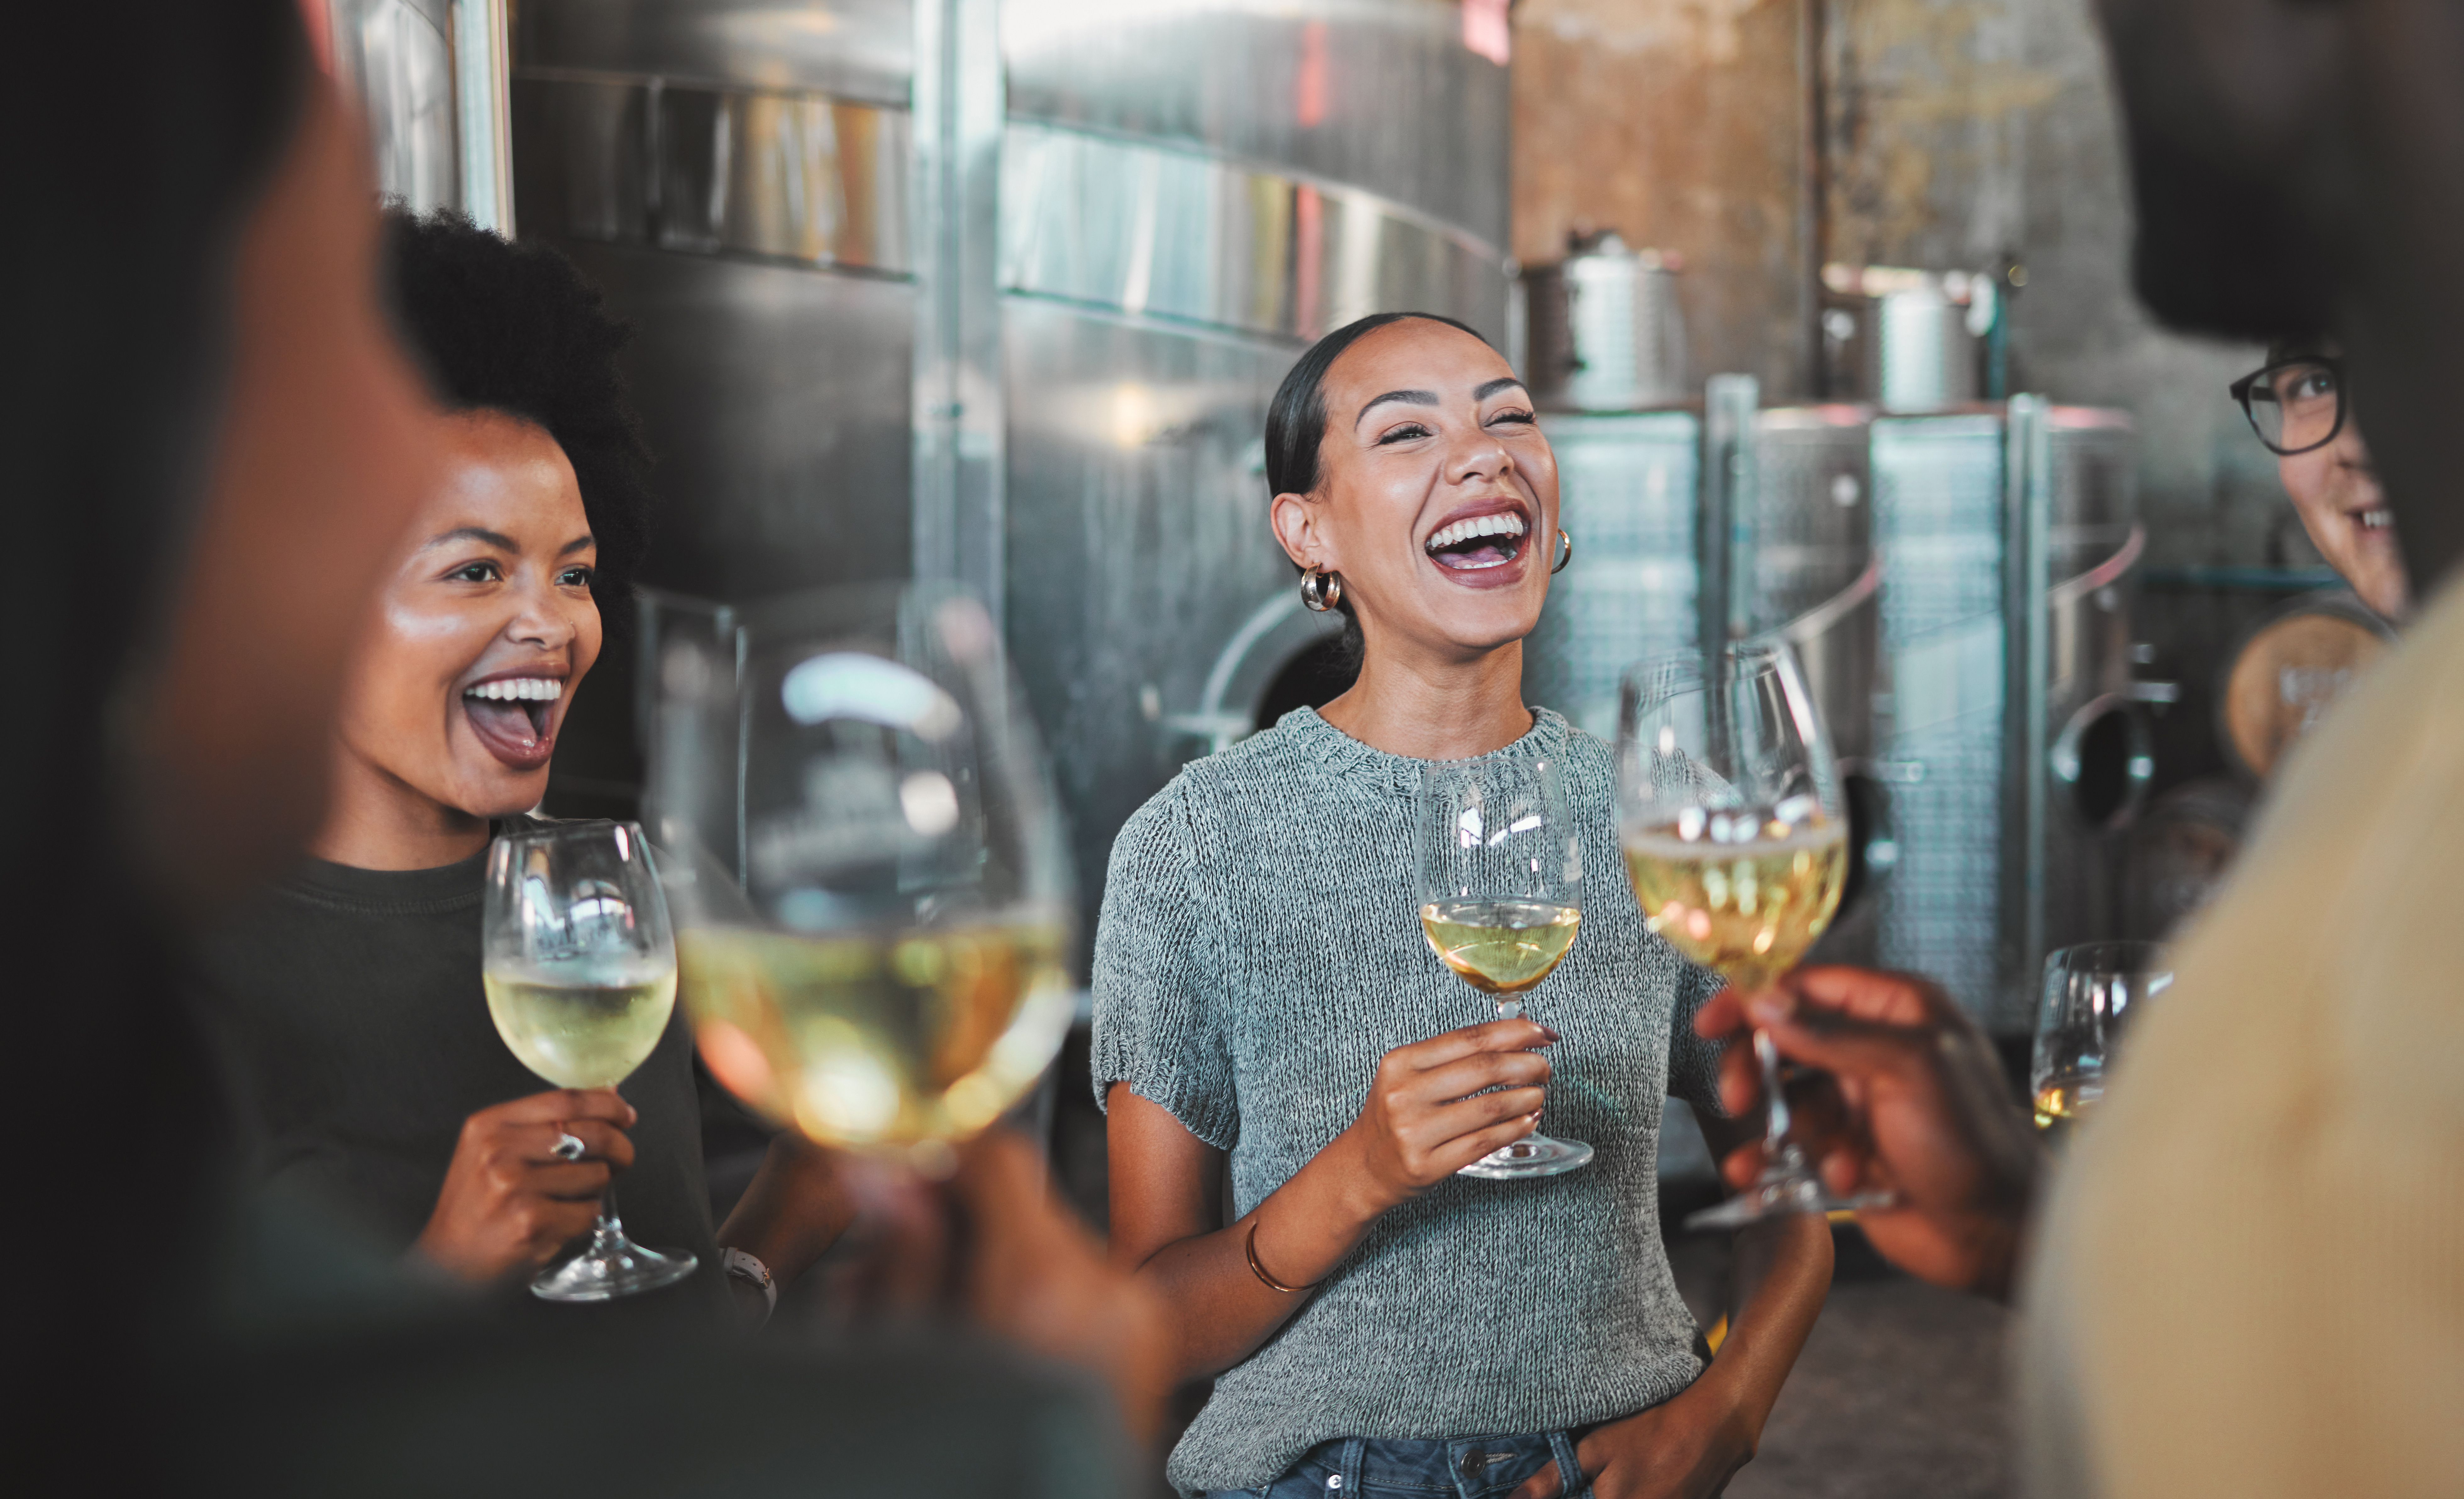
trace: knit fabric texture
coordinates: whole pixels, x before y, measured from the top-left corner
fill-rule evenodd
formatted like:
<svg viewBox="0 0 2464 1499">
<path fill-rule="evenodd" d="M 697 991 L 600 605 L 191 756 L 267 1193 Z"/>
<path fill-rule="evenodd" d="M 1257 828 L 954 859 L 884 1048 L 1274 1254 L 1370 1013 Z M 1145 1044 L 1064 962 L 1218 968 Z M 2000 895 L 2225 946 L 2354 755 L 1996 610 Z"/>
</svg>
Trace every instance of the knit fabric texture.
<svg viewBox="0 0 2464 1499">
<path fill-rule="evenodd" d="M 1508 1182 L 1453 1178 L 1385 1215 L 1277 1336 L 1217 1380 L 1212 1397 L 1173 1452 L 1166 1474 L 1181 1493 L 1263 1487 L 1318 1442 L 1348 1437 L 1423 1440 L 1543 1432 L 1624 1416 L 1671 1398 L 1700 1374 L 1696 1326 L 1676 1288 L 1659 1233 L 1657 1159 L 1663 1097 L 1673 1095 L 1715 1115 L 1717 1048 L 1693 1036 L 1690 1018 L 1721 983 L 1648 932 L 1622 871 L 1615 827 L 1613 750 L 1543 708 L 1528 735 L 1499 752 L 1555 759 L 1580 823 L 1584 919 L 1562 965 L 1527 996 L 1527 1014 L 1559 1032 L 1541 1131 L 1595 1146 L 1590 1165 L 1556 1177 Z M 1494 1015 L 1491 1002 L 1444 968 L 1417 920 L 1415 815 L 1422 762 L 1369 748 L 1304 707 L 1232 749 L 1191 764 L 1126 823 L 1113 849 L 1094 954 L 1093 1080 L 1099 1103 L 1116 1080 L 1169 1111 L 1198 1138 L 1229 1153 L 1235 1213 L 1245 1214 L 1355 1119 L 1384 1053 Z"/>
</svg>

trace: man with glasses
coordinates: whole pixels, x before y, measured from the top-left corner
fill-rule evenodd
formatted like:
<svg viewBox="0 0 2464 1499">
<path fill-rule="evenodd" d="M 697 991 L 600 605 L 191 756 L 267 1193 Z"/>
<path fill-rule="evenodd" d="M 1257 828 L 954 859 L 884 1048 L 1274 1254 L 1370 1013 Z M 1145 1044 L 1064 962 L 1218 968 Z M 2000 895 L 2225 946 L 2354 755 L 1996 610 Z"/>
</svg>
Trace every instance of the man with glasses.
<svg viewBox="0 0 2464 1499">
<path fill-rule="evenodd" d="M 2389 509 L 2368 451 L 2346 400 L 2343 363 L 2338 355 L 2314 351 L 2311 345 L 2272 347 L 2266 365 L 2229 387 L 2262 443 L 2277 456 L 2279 477 L 2313 544 L 2365 605 L 2391 622 L 2401 622 L 2410 607 L 2410 590 Z"/>
</svg>

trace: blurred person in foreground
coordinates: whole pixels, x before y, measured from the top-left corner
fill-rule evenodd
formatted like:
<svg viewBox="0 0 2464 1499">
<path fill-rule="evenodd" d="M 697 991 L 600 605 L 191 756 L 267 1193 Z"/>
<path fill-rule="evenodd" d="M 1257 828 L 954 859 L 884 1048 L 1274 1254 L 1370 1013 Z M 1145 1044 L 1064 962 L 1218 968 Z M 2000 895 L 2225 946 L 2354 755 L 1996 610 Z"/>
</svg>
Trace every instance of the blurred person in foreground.
<svg viewBox="0 0 2464 1499">
<path fill-rule="evenodd" d="M 2411 591 L 2388 504 L 2346 395 L 2345 362 L 2329 340 L 2312 338 L 2272 345 L 2266 363 L 2229 387 L 2263 445 L 2277 457 L 2279 478 L 2312 543 L 2365 606 L 2391 623 L 2401 624 L 2410 612 Z"/>
<path fill-rule="evenodd" d="M 1832 1184 L 1888 1186 L 1903 1206 L 1859 1215 L 1878 1249 L 1930 1280 L 1992 1293 L 2025 1278 L 2018 1364 L 2028 1490 L 2045 1495 L 2430 1496 L 2464 1490 L 2464 927 L 2454 920 L 2452 874 L 2464 840 L 2464 596 L 2451 582 L 2464 541 L 2451 435 L 2464 382 L 2452 355 L 2464 341 L 2464 11 L 2448 0 L 2106 0 L 2101 8 L 2127 126 L 2140 221 L 2136 279 L 2150 308 L 2177 326 L 2248 338 L 2281 333 L 2290 308 L 2308 337 L 2334 337 L 2347 353 L 2414 597 L 2428 600 L 2402 644 L 2294 754 L 2267 817 L 2224 893 L 2176 948 L 2174 986 L 2136 1027 L 2117 1079 L 2032 1215 L 2042 1158 L 1974 1031 L 1924 982 L 1840 968 L 1807 970 L 1780 993 L 1717 996 L 1698 1020 L 1707 1034 L 1762 1023 L 1788 1054 L 1827 1071 L 1833 1126 L 1817 1146 Z M 1730 1067 L 1727 1102 L 1750 1102 L 1752 1079 Z M 1754 1163 L 1751 1147 L 1724 1163 L 1732 1176 Z"/>
<path fill-rule="evenodd" d="M 531 1310 L 527 1275 L 590 1228 L 604 1189 L 622 1171 L 624 1212 L 640 1243 L 683 1246 L 701 1267 L 670 1292 L 617 1301 L 597 1314 L 641 1318 L 679 1303 L 723 1314 L 731 1288 L 753 1322 L 844 1227 L 849 1213 L 825 1155 L 779 1137 L 730 1221 L 713 1232 L 689 1020 L 679 1008 L 650 1058 L 618 1090 L 543 1090 L 492 1024 L 480 976 L 484 864 L 493 836 L 536 825 L 561 728 L 631 596 L 630 579 L 649 541 L 649 462 L 616 361 L 628 334 L 577 270 L 551 249 L 513 244 L 449 212 L 419 219 L 397 207 L 384 214 L 386 273 L 400 331 L 449 409 L 431 424 L 432 477 L 390 555 L 345 668 L 331 743 L 327 803 L 305 858 L 242 902 L 200 942 L 200 1010 L 228 1068 L 253 1173 L 269 1190 L 300 1193 L 355 1221 L 386 1249 L 460 1281 L 503 1288 L 507 1306 Z"/>
<path fill-rule="evenodd" d="M 21 1463 L 40 1455 L 80 1493 L 522 1493 L 586 1485 L 656 1492 L 1116 1492 L 1112 1418 L 1081 1380 L 982 1341 L 752 1354 L 693 1338 L 607 1338 L 454 1317 L 383 1260 L 359 1258 L 300 1214 L 234 1214 L 221 1195 L 219 1109 L 209 1070 L 169 983 L 175 934 L 292 859 L 320 821 L 330 733 L 351 647 L 407 522 L 436 476 L 436 415 L 379 311 L 366 142 L 330 84 L 314 76 L 288 0 L 137 0 L 35 11 L 11 34 L 43 67 L 7 100 L 25 187 L 56 215 L 11 237 L 1 285 L 12 336 L 5 422 L 11 521 L 39 565 L 0 598 L 18 706 L 3 742 L 17 806 L 1 828 L 17 997 L 10 1038 L 23 1082 L 4 1094 L 20 1210 L 6 1300 L 11 1354 L 40 1375 L 10 1409 Z M 1023 1146 L 993 1139 L 963 1163 L 954 1189 L 966 1240 L 903 1268 L 924 1293 L 948 1285 L 979 1323 L 1111 1376 L 1135 1425 L 1153 1409 L 1138 1369 L 1140 1301 L 1105 1271 L 1085 1235 L 1055 1210 Z M 52 79 L 87 79 L 104 58 L 124 93 L 69 131 Z"/>
</svg>

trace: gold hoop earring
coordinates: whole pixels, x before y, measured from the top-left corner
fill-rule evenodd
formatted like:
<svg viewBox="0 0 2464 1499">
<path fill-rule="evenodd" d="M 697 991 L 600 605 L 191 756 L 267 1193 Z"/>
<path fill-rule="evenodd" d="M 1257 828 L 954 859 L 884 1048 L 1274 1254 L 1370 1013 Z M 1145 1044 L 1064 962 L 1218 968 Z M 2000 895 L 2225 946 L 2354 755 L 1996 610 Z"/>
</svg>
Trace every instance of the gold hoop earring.
<svg viewBox="0 0 2464 1499">
<path fill-rule="evenodd" d="M 1570 532 L 1560 529 L 1557 533 L 1559 554 L 1551 570 L 1551 574 L 1562 573 L 1570 563 L 1573 553 L 1573 543 Z"/>
<path fill-rule="evenodd" d="M 1339 574 L 1311 569 L 1305 573 L 1300 581 L 1300 595 L 1305 607 L 1313 612 L 1322 613 L 1339 608 L 1342 597 L 1342 580 Z"/>
</svg>

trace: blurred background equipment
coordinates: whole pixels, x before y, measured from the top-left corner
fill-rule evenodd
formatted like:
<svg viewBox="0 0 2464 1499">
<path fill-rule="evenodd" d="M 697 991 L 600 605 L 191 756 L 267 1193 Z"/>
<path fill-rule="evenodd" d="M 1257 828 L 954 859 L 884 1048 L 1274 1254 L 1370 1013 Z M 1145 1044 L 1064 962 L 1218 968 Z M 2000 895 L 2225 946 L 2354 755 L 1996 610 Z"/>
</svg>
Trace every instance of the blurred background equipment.
<svg viewBox="0 0 2464 1499">
<path fill-rule="evenodd" d="M 1880 753 L 1891 790 L 1899 858 L 1881 899 L 1878 956 L 1884 966 L 1931 973 L 1997 1034 L 2023 1035 L 2033 1022 L 2037 974 L 2046 950 L 2116 930 L 2117 837 L 2142 800 L 2154 769 L 2130 660 L 2129 603 L 2145 535 L 2134 513 L 2132 424 L 2123 412 L 2057 406 L 2032 395 L 1999 405 L 1940 415 L 1882 417 L 1873 428 L 1877 546 L 1885 559 L 1881 633 L 1890 680 L 1888 735 Z"/>
<path fill-rule="evenodd" d="M 813 584 L 909 576 L 963 581 L 1001 618 L 1057 766 L 1081 869 L 1101 872 L 1114 828 L 1187 759 L 1250 730 L 1260 693 L 1327 625 L 1298 609 L 1289 569 L 1265 528 L 1259 438 L 1267 397 L 1300 347 L 1369 311 L 1418 307 L 1459 316 L 1502 343 L 1507 334 L 1506 70 L 1464 45 L 1457 8 L 1413 0 L 1287 7 L 1081 5 L 1056 0 L 852 0 L 795 5 L 738 0 L 529 0 L 513 33 L 516 167 L 523 229 L 564 248 L 641 329 L 630 365 L 668 501 L 650 584 L 730 604 Z M 557 774 L 572 803 L 624 804 L 641 784 L 621 683 L 594 684 L 599 733 L 562 748 Z"/>
<path fill-rule="evenodd" d="M 2249 631 L 2227 665 L 2216 702 L 2218 736 L 2238 770 L 2255 781 L 2267 782 L 2291 746 L 2317 726 L 2329 708 L 2395 641 L 2393 629 L 2348 592 L 2339 589 L 2301 597 L 2272 614 Z"/>
<path fill-rule="evenodd" d="M 1689 394 L 1683 318 L 1674 283 L 1681 267 L 1678 257 L 1653 250 L 1630 250 L 1613 229 L 1570 234 L 1565 260 L 1524 270 L 1526 374 L 1534 398 L 1547 406 L 1579 412 L 1639 409 L 1680 402 Z"/>
<path fill-rule="evenodd" d="M 361 100 L 369 120 L 381 192 L 423 213 L 441 208 L 460 209 L 481 227 L 515 232 L 507 109 L 506 0 L 309 0 L 326 10 L 326 34 L 336 74 Z"/>
</svg>

